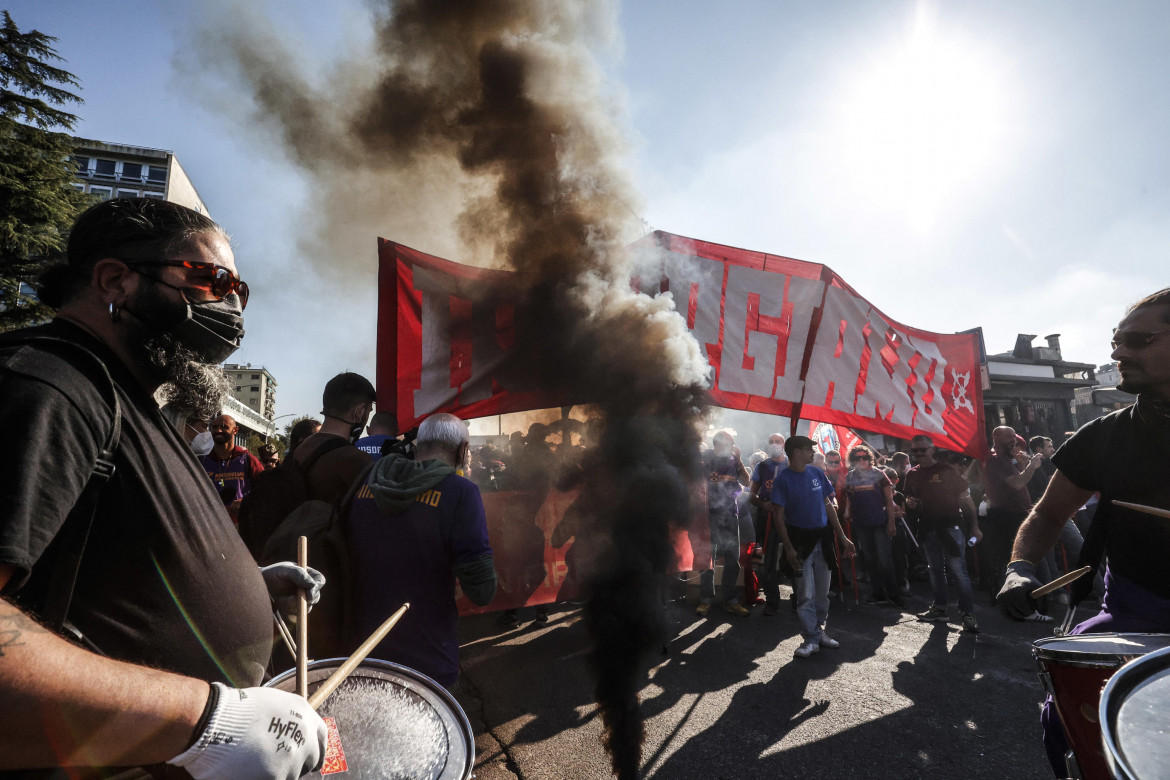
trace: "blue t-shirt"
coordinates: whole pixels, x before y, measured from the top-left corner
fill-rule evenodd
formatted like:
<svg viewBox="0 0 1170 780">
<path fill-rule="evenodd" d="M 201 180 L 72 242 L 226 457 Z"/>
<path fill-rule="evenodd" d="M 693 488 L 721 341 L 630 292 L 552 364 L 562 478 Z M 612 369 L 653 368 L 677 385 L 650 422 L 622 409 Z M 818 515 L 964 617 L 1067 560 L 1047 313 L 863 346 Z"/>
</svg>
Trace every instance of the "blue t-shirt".
<svg viewBox="0 0 1170 780">
<path fill-rule="evenodd" d="M 832 483 L 819 468 L 809 465 L 799 472 L 786 468 L 777 473 L 773 480 L 772 493 L 772 502 L 785 508 L 785 524 L 811 530 L 823 528 L 827 525 L 827 515 L 824 500 L 835 496 Z"/>
<path fill-rule="evenodd" d="M 412 605 L 394 629 L 372 652 L 372 657 L 401 664 L 420 671 L 447 687 L 458 681 L 458 644 L 454 565 L 475 560 L 491 552 L 482 500 L 476 484 L 453 473 L 419 497 L 401 514 L 382 514 L 368 485 L 361 489 L 353 502 L 349 519 L 350 550 L 355 596 L 354 637 L 367 637 L 405 601 Z"/>
<path fill-rule="evenodd" d="M 369 454 L 376 460 L 380 458 L 383 444 L 387 441 L 394 437 L 382 434 L 365 436 L 357 440 L 354 445 L 356 448 Z"/>
</svg>

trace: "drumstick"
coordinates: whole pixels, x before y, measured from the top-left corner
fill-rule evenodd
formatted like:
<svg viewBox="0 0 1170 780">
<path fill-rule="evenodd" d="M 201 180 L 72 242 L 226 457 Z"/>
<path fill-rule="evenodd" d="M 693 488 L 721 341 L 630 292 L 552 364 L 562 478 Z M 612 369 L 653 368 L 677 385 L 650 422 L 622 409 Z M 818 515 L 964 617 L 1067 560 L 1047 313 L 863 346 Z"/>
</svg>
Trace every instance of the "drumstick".
<svg viewBox="0 0 1170 780">
<path fill-rule="evenodd" d="M 1040 598 L 1076 580 L 1093 569 L 1091 566 L 1085 566 L 1081 568 L 1070 572 L 1032 591 L 1031 598 L 1036 599 Z"/>
<path fill-rule="evenodd" d="M 283 640 L 290 654 L 294 659 L 297 655 L 296 646 L 292 636 L 283 619 L 275 608 L 273 612 L 274 619 L 281 637 Z"/>
<path fill-rule="evenodd" d="M 298 589 L 297 616 L 296 669 L 296 691 L 298 695 L 307 698 L 308 628 L 308 605 L 306 589 Z M 298 565 L 303 568 L 308 568 L 308 541 L 306 536 L 299 536 L 297 550 Z"/>
<path fill-rule="evenodd" d="M 363 642 L 354 653 L 349 656 L 325 682 L 321 684 L 308 700 L 311 707 L 316 710 L 328 697 L 369 654 L 394 626 L 411 605 L 407 601 L 394 613 Z"/>
<path fill-rule="evenodd" d="M 1170 510 L 1117 500 L 1111 501 L 1114 505 L 1164 518 L 1170 519 Z"/>
</svg>

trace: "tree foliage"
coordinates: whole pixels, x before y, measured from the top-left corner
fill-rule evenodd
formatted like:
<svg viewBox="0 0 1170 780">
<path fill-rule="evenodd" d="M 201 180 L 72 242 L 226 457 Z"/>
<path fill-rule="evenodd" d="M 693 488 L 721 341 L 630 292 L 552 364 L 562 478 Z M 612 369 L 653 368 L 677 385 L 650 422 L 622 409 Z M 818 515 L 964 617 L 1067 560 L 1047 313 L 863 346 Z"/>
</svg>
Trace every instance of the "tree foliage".
<svg viewBox="0 0 1170 780">
<path fill-rule="evenodd" d="M 0 31 L 0 331 L 40 322 L 52 315 L 52 310 L 37 300 L 30 287 L 46 266 L 61 256 L 70 224 L 89 201 L 89 197 L 74 189 L 75 173 L 70 157 L 75 145 L 69 133 L 79 118 L 63 108 L 83 101 L 66 87 L 80 87 L 73 74 L 50 63 L 62 60 L 51 46 L 57 39 L 35 30 L 22 33 L 5 10 Z"/>
</svg>

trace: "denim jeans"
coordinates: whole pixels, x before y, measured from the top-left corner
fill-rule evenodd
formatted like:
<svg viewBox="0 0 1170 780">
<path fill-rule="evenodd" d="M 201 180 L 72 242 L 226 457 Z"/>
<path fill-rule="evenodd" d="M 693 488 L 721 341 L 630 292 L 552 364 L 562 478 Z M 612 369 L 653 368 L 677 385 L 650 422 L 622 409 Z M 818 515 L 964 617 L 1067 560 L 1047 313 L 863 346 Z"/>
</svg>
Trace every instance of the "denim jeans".
<svg viewBox="0 0 1170 780">
<path fill-rule="evenodd" d="M 868 526 L 853 523 L 854 538 L 863 556 L 863 563 L 871 585 L 872 594 L 875 599 L 880 599 L 884 596 L 891 599 L 900 599 L 900 592 L 895 576 L 892 554 L 891 540 L 888 535 L 885 525 Z"/>
<path fill-rule="evenodd" d="M 818 541 L 811 553 L 802 563 L 802 574 L 796 579 L 797 607 L 797 615 L 801 628 L 801 635 L 805 641 L 820 639 L 827 619 L 829 604 L 828 594 L 830 582 L 830 572 L 822 550 L 822 543 Z"/>
<path fill-rule="evenodd" d="M 971 584 L 965 562 L 965 542 L 962 531 L 956 526 L 941 528 L 925 534 L 920 540 L 927 558 L 935 606 L 945 608 L 948 602 L 947 589 L 947 573 L 955 583 L 958 593 L 958 606 L 961 613 L 973 613 L 973 597 Z M 945 534 L 954 544 L 949 546 L 941 537 Z"/>
<path fill-rule="evenodd" d="M 710 513 L 710 535 L 712 567 L 702 572 L 700 576 L 700 602 L 709 604 L 715 600 L 714 581 L 714 565 L 717 560 L 722 560 L 721 595 L 723 601 L 728 604 L 737 603 L 739 599 L 737 584 L 741 569 L 740 562 L 739 519 L 734 512 L 717 512 L 713 510 Z"/>
</svg>

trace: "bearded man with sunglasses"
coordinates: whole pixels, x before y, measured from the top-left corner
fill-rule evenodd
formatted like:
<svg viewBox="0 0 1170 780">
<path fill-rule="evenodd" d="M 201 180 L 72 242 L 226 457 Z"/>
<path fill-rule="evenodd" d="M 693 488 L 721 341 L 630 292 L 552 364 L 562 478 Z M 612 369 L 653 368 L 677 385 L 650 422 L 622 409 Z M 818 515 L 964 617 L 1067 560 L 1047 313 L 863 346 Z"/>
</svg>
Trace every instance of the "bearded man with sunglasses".
<svg viewBox="0 0 1170 780">
<path fill-rule="evenodd" d="M 1035 608 L 1030 593 L 1041 584 L 1035 573 L 1036 564 L 1054 545 L 1065 523 L 1095 491 L 1101 494 L 1099 508 L 1088 531 L 1078 564 L 1096 567 L 1106 558 L 1105 592 L 1100 613 L 1071 629 L 1072 634 L 1111 632 L 1170 633 L 1170 582 L 1165 575 L 1170 547 L 1170 520 L 1114 505 L 1113 500 L 1170 509 L 1170 359 L 1170 287 L 1147 296 L 1130 307 L 1114 333 L 1111 352 L 1123 377 L 1118 389 L 1138 395 L 1136 404 L 1086 424 L 1058 449 L 1051 459 L 1056 468 L 1045 492 L 1019 530 L 997 602 L 1006 616 L 1020 620 Z M 1047 701 L 1042 716 L 1047 754 L 1057 776 L 1066 776 L 1065 752 L 1068 745 L 1051 700 Z M 1093 586 L 1093 577 L 1083 577 L 1073 585 L 1072 603 L 1082 600 Z"/>
<path fill-rule="evenodd" d="M 42 279 L 40 297 L 59 312 L 49 324 L 0 337 L 0 421 L 7 435 L 0 461 L 0 661 L 0 778 L 120 777 L 295 778 L 321 764 L 327 727 L 301 697 L 259 687 L 272 645 L 272 611 L 266 581 L 236 532 L 214 488 L 184 440 L 158 407 L 167 401 L 179 419 L 209 417 L 219 409 L 226 381 L 218 365 L 240 346 L 248 288 L 238 277 L 226 233 L 206 216 L 163 200 L 117 199 L 98 204 L 80 215 L 69 237 L 66 263 Z"/>
</svg>

